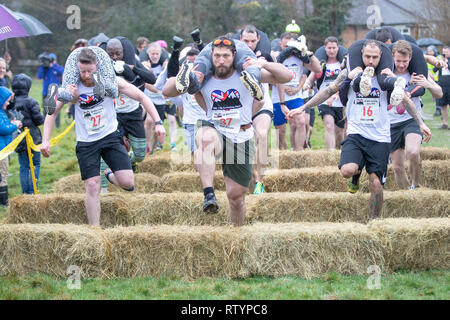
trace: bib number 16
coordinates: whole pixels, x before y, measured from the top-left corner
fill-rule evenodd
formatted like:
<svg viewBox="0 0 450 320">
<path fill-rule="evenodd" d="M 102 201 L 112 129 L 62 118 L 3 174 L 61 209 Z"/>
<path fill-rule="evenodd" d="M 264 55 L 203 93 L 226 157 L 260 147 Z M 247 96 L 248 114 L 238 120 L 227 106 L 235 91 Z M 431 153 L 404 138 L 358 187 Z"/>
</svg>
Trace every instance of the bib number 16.
<svg viewBox="0 0 450 320">
<path fill-rule="evenodd" d="M 369 116 L 368 117 L 374 116 L 373 115 L 373 111 L 372 108 L 371 110 L 372 106 L 367 106 L 369 107 L 363 106 L 363 117 Z"/>
</svg>

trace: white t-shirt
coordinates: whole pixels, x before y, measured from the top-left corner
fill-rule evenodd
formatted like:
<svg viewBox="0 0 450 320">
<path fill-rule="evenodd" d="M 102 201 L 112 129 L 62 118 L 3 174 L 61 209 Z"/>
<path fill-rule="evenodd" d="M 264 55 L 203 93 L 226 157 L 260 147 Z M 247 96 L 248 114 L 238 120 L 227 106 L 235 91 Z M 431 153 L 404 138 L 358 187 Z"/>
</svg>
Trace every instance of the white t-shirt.
<svg viewBox="0 0 450 320">
<path fill-rule="evenodd" d="M 294 78 L 289 82 L 284 84 L 285 86 L 296 87 L 298 86 L 303 75 L 303 62 L 295 56 L 291 56 L 285 60 L 284 59 L 283 65 L 295 74 Z M 275 85 L 272 90 L 272 103 L 279 103 L 280 101 L 278 89 Z M 301 90 L 295 94 L 291 96 L 285 93 L 285 101 L 290 101 L 301 97 Z"/>
<path fill-rule="evenodd" d="M 128 113 L 133 111 L 140 107 L 139 103 L 140 102 L 133 99 L 124 94 L 120 94 L 116 100 L 115 99 L 116 105 L 116 112 L 119 113 Z"/>
<path fill-rule="evenodd" d="M 355 93 L 350 86 L 346 111 L 347 109 L 347 117 L 348 121 L 347 134 L 358 134 L 373 141 L 391 143 L 389 115 L 387 109 L 387 93 L 381 90 L 376 77 L 372 77 L 372 89 L 370 95 L 364 98 L 360 93 Z"/>
<path fill-rule="evenodd" d="M 207 106 L 207 118 L 209 122 L 213 123 L 217 130 L 235 143 L 241 143 L 249 140 L 254 136 L 253 126 L 244 131 L 240 130 L 240 126 L 248 124 L 252 122 L 252 114 L 253 98 L 248 90 L 242 83 L 240 79 L 239 74 L 235 71 L 228 79 L 220 79 L 212 77 L 204 83 L 201 92 Z"/>
<path fill-rule="evenodd" d="M 332 82 L 336 80 L 341 70 L 340 67 L 341 64 L 338 62 L 334 63 L 327 63 L 324 78 L 322 84 L 321 82 L 320 90 L 329 86 Z M 332 101 L 332 103 L 331 107 L 343 107 L 343 106 L 339 98 L 337 99 Z"/>
<path fill-rule="evenodd" d="M 178 106 L 180 105 L 183 106 L 183 113 L 182 124 L 196 124 L 198 120 L 204 120 L 208 121 L 206 113 L 197 102 L 194 96 L 187 93 L 180 95 L 174 98 L 170 98 L 171 102 Z"/>
<path fill-rule="evenodd" d="M 407 111 L 403 103 L 401 103 L 397 106 L 393 106 L 389 104 L 388 107 L 388 112 L 390 119 L 390 124 L 399 123 L 413 118 Z M 420 97 L 414 97 L 410 99 L 414 102 L 414 103 L 419 112 L 419 113 L 422 118 L 422 110 L 420 102 Z M 404 88 L 408 88 L 410 79 L 411 79 L 411 75 L 408 73 L 400 75 L 396 74 L 397 77 L 403 77 L 406 81 L 406 87 Z"/>
<path fill-rule="evenodd" d="M 145 88 L 144 93 L 152 100 L 153 104 L 158 105 L 162 105 L 166 104 L 166 101 L 163 96 L 160 89 L 158 89 L 158 93 L 153 92 Z M 156 77 L 160 77 L 159 76 L 162 71 L 162 65 L 158 65 L 158 66 L 152 68 L 152 70 Z"/>
<path fill-rule="evenodd" d="M 113 99 L 109 97 L 104 97 L 98 101 L 93 94 L 93 87 L 87 87 L 80 83 L 78 83 L 79 95 L 78 101 L 75 105 L 75 123 L 76 140 L 82 142 L 91 142 L 99 140 L 117 130 L 118 124 L 116 116 L 115 104 Z"/>
</svg>

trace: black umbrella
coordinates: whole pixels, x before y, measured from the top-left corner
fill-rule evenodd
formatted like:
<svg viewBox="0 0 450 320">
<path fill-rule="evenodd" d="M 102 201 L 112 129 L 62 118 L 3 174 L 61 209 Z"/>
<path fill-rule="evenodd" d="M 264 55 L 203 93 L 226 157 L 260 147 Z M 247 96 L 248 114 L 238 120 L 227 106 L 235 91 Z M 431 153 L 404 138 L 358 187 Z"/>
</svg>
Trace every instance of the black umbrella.
<svg viewBox="0 0 450 320">
<path fill-rule="evenodd" d="M 421 47 L 426 47 L 432 45 L 439 46 L 443 46 L 444 44 L 440 41 L 434 38 L 422 38 L 417 40 L 417 45 Z"/>
</svg>

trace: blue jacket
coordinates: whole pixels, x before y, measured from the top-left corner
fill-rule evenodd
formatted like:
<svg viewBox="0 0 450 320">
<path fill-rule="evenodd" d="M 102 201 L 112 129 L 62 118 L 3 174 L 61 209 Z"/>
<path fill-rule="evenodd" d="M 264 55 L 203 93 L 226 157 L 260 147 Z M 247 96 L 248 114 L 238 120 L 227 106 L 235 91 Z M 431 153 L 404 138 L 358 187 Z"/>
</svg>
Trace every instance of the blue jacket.
<svg viewBox="0 0 450 320">
<path fill-rule="evenodd" d="M 12 140 L 12 133 L 18 129 L 18 127 L 14 124 L 10 123 L 10 122 L 7 115 L 3 109 L 1 109 L 0 112 L 0 150 L 4 149 Z"/>
<path fill-rule="evenodd" d="M 53 83 L 55 83 L 59 85 L 61 84 L 61 79 L 64 72 L 64 67 L 59 65 L 56 63 L 51 67 L 42 67 L 44 66 L 39 67 L 37 75 L 37 78 L 42 79 L 43 79 L 43 90 L 42 92 L 43 96 L 46 96 L 48 92 L 48 86 Z"/>
</svg>

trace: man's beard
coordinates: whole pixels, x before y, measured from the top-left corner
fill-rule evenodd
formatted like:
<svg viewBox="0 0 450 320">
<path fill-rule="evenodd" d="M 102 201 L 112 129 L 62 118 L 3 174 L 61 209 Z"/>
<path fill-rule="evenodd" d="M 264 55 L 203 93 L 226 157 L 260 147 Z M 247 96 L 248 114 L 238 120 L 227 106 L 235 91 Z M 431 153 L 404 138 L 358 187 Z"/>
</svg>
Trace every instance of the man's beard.
<svg viewBox="0 0 450 320">
<path fill-rule="evenodd" d="M 222 66 L 218 68 L 213 65 L 212 68 L 213 74 L 217 77 L 222 79 L 227 77 L 231 74 L 233 70 L 233 66 L 232 65 L 228 66 L 230 67 Z"/>
</svg>

